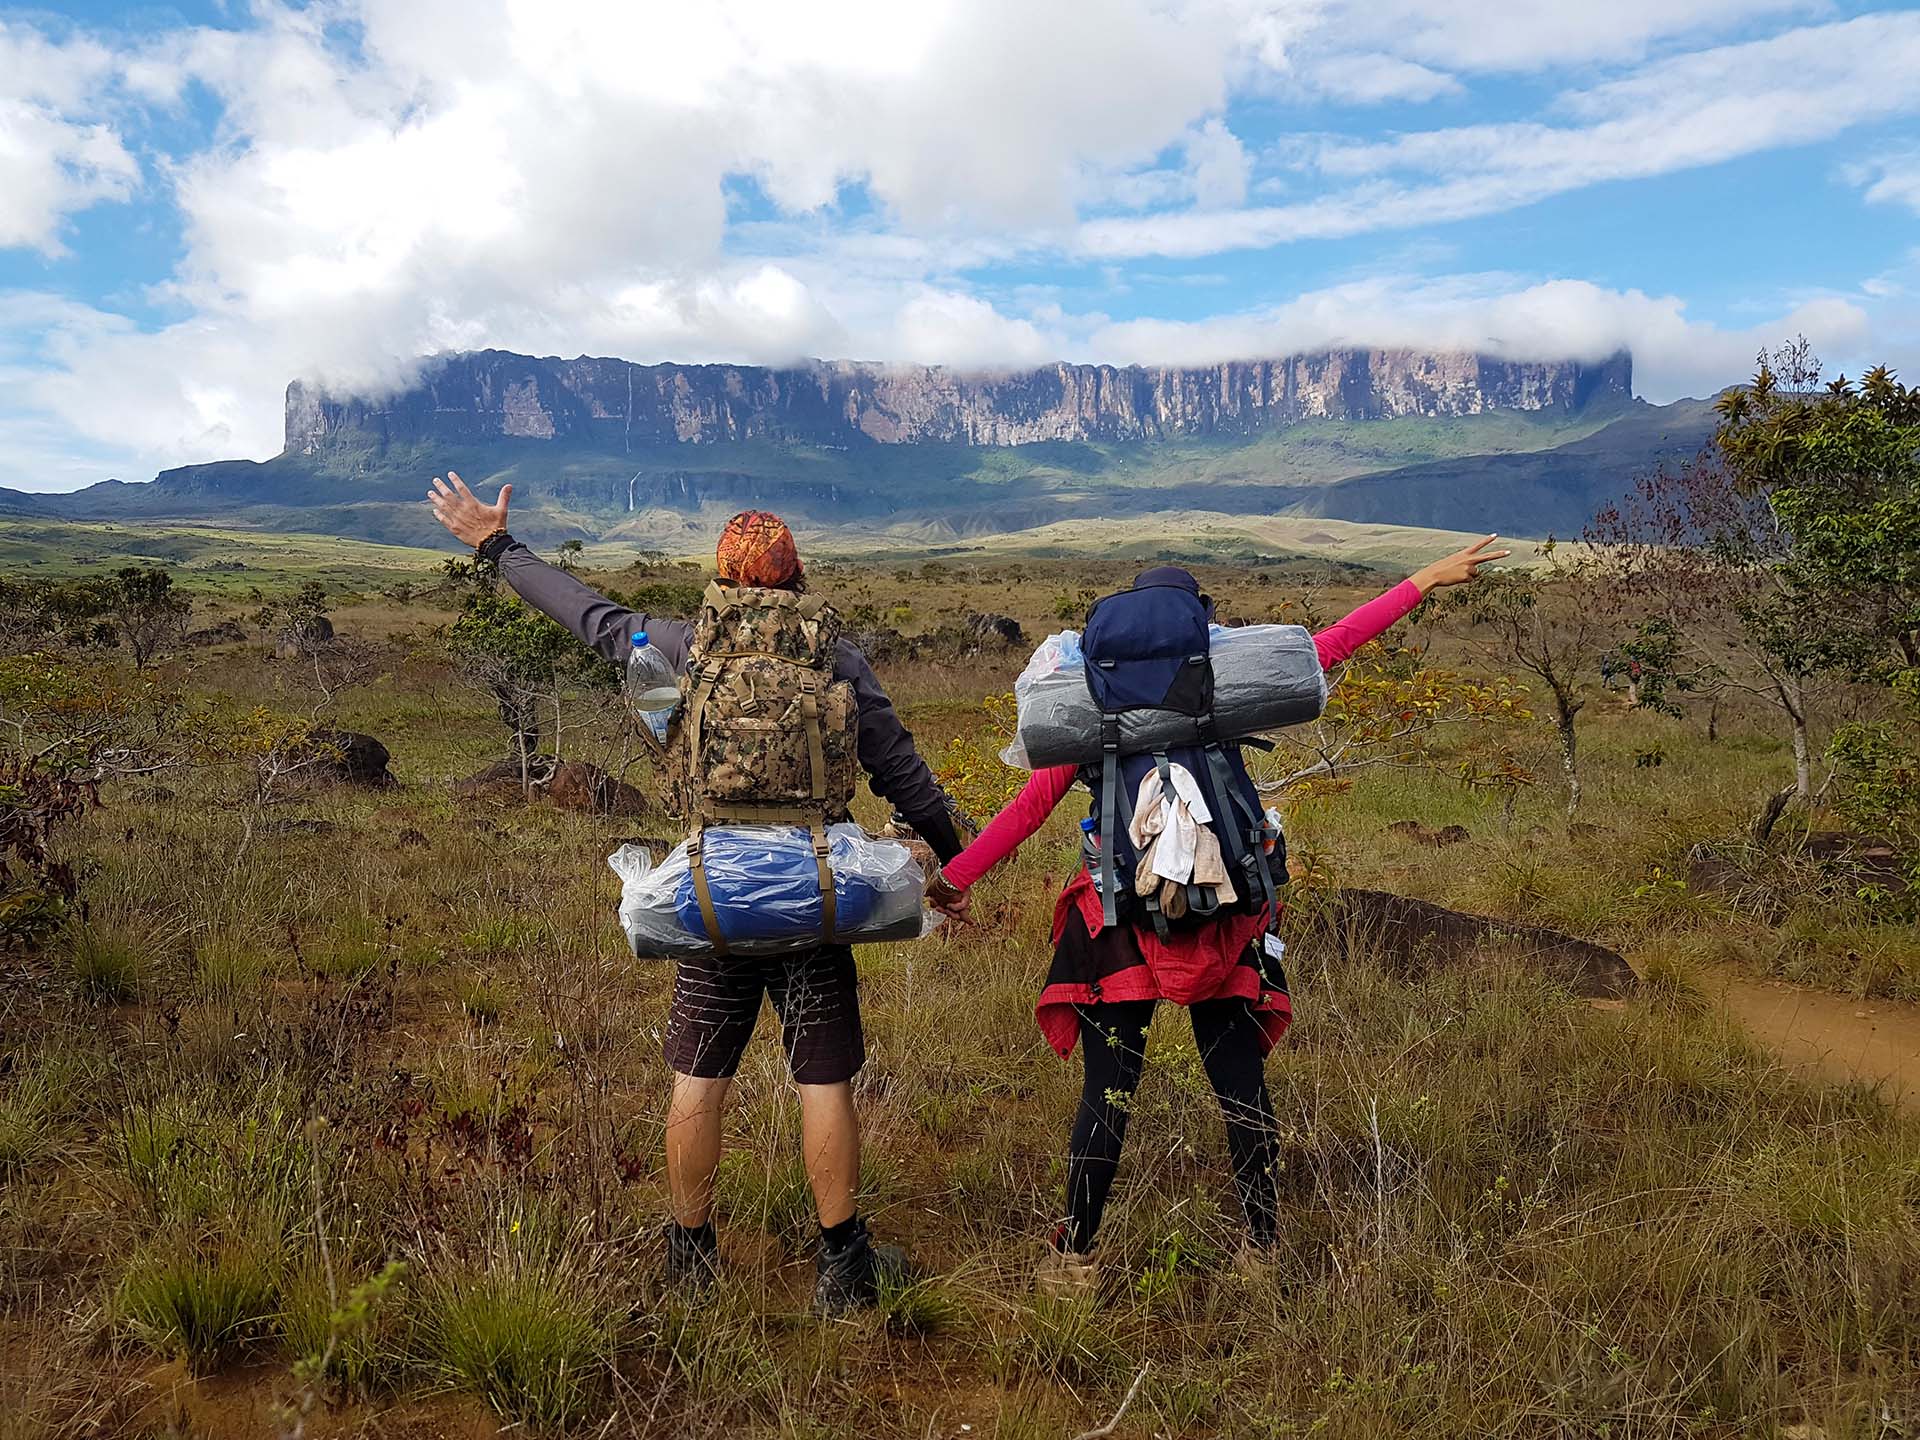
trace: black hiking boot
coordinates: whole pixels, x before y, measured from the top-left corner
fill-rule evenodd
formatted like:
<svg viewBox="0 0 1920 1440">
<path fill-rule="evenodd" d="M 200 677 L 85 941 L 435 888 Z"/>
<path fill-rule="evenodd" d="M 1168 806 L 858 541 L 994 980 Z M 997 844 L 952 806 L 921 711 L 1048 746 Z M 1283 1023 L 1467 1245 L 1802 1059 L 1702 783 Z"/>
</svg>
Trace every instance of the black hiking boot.
<svg viewBox="0 0 1920 1440">
<path fill-rule="evenodd" d="M 897 1246 L 875 1244 L 863 1221 L 859 1221 L 853 1235 L 843 1248 L 830 1252 L 823 1246 L 816 1256 L 817 1277 L 812 1308 L 819 1315 L 831 1317 L 876 1304 L 882 1285 L 897 1285 L 906 1279 L 907 1267 L 905 1253 Z"/>
<path fill-rule="evenodd" d="M 691 1230 L 670 1220 L 665 1230 L 667 1280 L 671 1285 L 694 1294 L 703 1293 L 717 1280 L 719 1272 L 717 1237 L 713 1224 L 711 1220 Z"/>
</svg>

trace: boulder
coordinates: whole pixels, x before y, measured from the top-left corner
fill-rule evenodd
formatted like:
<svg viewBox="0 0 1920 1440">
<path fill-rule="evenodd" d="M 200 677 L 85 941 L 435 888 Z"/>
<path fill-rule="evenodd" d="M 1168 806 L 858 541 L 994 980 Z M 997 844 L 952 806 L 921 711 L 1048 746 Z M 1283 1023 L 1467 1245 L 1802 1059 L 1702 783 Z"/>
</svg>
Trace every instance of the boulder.
<svg viewBox="0 0 1920 1440">
<path fill-rule="evenodd" d="M 580 813 L 632 816 L 649 810 L 645 796 L 636 788 L 618 780 L 590 762 L 556 761 L 550 754 L 532 757 L 526 776 L 535 798 L 544 798 L 557 807 Z M 518 761 L 504 759 L 453 785 L 454 795 L 467 799 L 488 798 L 510 803 L 521 798 L 522 776 Z"/>
<path fill-rule="evenodd" d="M 1005 646 L 1018 646 L 1027 643 L 1023 628 L 1019 622 L 1011 617 L 989 612 L 973 612 L 966 617 L 965 627 L 969 634 L 978 639 L 996 642 Z"/>
<path fill-rule="evenodd" d="M 581 813 L 628 816 L 643 813 L 646 808 L 645 799 L 636 788 L 616 779 L 597 766 L 582 761 L 567 761 L 556 765 L 544 788 L 545 797 L 558 808 Z"/>
<path fill-rule="evenodd" d="M 390 754 L 386 746 L 375 737 L 357 732 L 334 730 L 320 730 L 313 733 L 312 741 L 325 750 L 315 767 L 315 776 L 340 782 L 390 789 L 398 783 L 388 769 Z"/>
<path fill-rule="evenodd" d="M 1344 959 L 1355 944 L 1402 973 L 1419 975 L 1436 966 L 1462 963 L 1490 950 L 1519 955 L 1582 998 L 1614 999 L 1634 992 L 1639 980 L 1632 969 L 1618 952 L 1552 930 L 1509 923 L 1379 891 L 1343 888 L 1335 891 L 1316 914 L 1302 944 L 1308 950 L 1319 947 Z"/>
<path fill-rule="evenodd" d="M 247 632 L 238 622 L 228 619 L 208 627 L 194 630 L 187 633 L 185 640 L 188 645 L 199 647 L 244 642 L 248 639 Z"/>
<path fill-rule="evenodd" d="M 278 659 L 289 660 L 308 657 L 331 644 L 335 638 L 334 626 L 326 616 L 308 616 L 290 623 L 281 630 L 276 638 L 275 653 Z"/>
<path fill-rule="evenodd" d="M 906 637 L 896 629 L 884 626 L 870 626 L 844 632 L 844 638 L 854 645 L 870 664 L 881 664 L 905 657 L 910 653 L 911 647 Z"/>
<path fill-rule="evenodd" d="M 1907 861 L 1893 841 L 1883 837 L 1840 831 L 1815 831 L 1807 835 L 1804 848 L 1808 857 L 1827 869 L 1841 871 L 1850 876 L 1869 883 L 1898 888 L 1907 883 L 1908 873 Z"/>
</svg>

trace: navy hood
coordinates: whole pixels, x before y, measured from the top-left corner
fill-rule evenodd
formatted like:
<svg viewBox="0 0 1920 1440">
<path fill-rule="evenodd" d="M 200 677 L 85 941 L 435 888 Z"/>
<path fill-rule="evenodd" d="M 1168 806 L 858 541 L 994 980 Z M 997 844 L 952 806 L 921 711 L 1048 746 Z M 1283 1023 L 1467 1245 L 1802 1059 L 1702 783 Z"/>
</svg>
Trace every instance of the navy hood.
<svg viewBox="0 0 1920 1440">
<path fill-rule="evenodd" d="M 1202 591 L 1196 577 L 1182 567 L 1169 565 L 1150 568 L 1136 575 L 1132 588 L 1137 589 L 1159 586 L 1178 588 L 1197 597 L 1202 602 L 1208 620 L 1212 621 L 1214 614 L 1214 605 L 1210 597 Z"/>
<path fill-rule="evenodd" d="M 1137 589 L 1155 586 L 1169 586 L 1182 589 L 1196 596 L 1202 594 L 1196 578 L 1188 571 L 1181 567 L 1168 565 L 1151 568 L 1137 574 L 1132 587 Z"/>
</svg>

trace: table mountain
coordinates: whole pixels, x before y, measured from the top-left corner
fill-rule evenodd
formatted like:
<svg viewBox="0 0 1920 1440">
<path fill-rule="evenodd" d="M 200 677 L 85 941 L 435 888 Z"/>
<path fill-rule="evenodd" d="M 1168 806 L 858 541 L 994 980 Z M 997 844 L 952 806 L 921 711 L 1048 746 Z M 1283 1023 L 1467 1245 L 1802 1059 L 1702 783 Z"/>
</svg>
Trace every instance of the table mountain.
<svg viewBox="0 0 1920 1440">
<path fill-rule="evenodd" d="M 1231 516 L 1298 515 L 1515 534 L 1577 533 L 1598 506 L 1625 493 L 1638 472 L 1697 452 L 1712 430 L 1706 402 L 1653 406 L 1632 398 L 1630 356 L 1591 363 L 1358 349 L 1195 367 L 1050 366 L 1000 374 L 816 360 L 788 368 L 542 359 L 489 350 L 422 361 L 413 384 L 384 394 L 346 395 L 298 380 L 287 389 L 286 448 L 270 461 L 222 461 L 170 469 L 151 483 L 104 482 L 71 495 L 0 496 L 0 511 L 23 518 L 199 520 L 417 544 L 445 544 L 421 498 L 429 476 L 455 469 L 480 490 L 513 482 L 515 532 L 538 543 L 602 538 L 662 545 L 703 542 L 722 515 L 747 506 L 774 508 L 801 524 L 912 545 L 1018 532 L 1061 522 L 1200 513 Z"/>
<path fill-rule="evenodd" d="M 285 446 L 288 454 L 313 455 L 339 443 L 471 443 L 499 440 L 555 441 L 618 453 L 659 445 L 754 441 L 839 447 L 935 443 L 1003 447 L 1049 442 L 1137 442 L 1184 438 L 1244 437 L 1300 421 L 1462 417 L 1503 411 L 1571 413 L 1631 399 L 1631 358 L 1623 353 L 1597 364 L 1562 361 L 1513 361 L 1463 353 L 1344 350 L 1188 368 L 1058 364 L 1014 373 L 967 373 L 944 368 L 813 361 L 785 369 L 735 365 L 640 364 L 603 358 L 536 358 L 492 350 L 428 360 L 413 386 L 385 396 L 339 395 L 297 380 L 287 390 Z"/>
</svg>

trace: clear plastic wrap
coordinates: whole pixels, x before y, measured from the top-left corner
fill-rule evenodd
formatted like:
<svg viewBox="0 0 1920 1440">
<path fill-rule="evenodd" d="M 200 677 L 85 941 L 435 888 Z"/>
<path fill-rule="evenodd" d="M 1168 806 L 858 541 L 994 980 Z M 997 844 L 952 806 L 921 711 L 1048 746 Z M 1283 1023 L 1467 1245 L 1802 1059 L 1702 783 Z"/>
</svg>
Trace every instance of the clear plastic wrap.
<svg viewBox="0 0 1920 1440">
<path fill-rule="evenodd" d="M 823 943 L 823 904 L 810 833 L 800 826 L 741 826 L 708 828 L 703 845 L 706 872 L 717 919 L 731 953 L 761 955 L 813 948 Z M 837 943 L 862 943 L 916 939 L 939 922 L 923 905 L 924 871 L 903 843 L 869 837 L 856 823 L 828 826 L 829 860 L 834 875 Z M 619 919 L 637 958 L 674 958 L 710 954 L 714 949 L 703 924 L 684 841 L 656 865 L 644 847 L 624 844 L 607 862 L 622 881 Z"/>
<path fill-rule="evenodd" d="M 1214 676 L 1214 723 L 1219 738 L 1236 739 L 1315 719 L 1325 710 L 1327 682 L 1310 632 L 1297 625 L 1213 626 L 1210 645 Z M 1018 724 L 1016 739 L 1000 757 L 1011 767 L 1033 769 L 1064 764 L 1091 764 L 1101 759 L 1101 713 L 1088 688 L 1076 631 L 1045 640 L 1015 684 Z M 1121 747 L 1124 754 L 1199 742 L 1195 719 L 1171 711 L 1143 709 L 1121 716 Z"/>
</svg>

